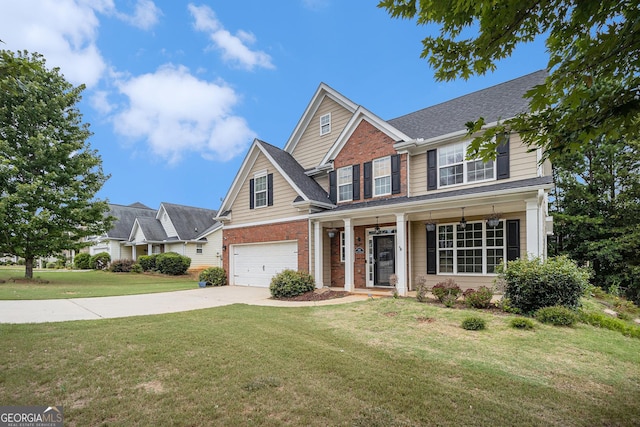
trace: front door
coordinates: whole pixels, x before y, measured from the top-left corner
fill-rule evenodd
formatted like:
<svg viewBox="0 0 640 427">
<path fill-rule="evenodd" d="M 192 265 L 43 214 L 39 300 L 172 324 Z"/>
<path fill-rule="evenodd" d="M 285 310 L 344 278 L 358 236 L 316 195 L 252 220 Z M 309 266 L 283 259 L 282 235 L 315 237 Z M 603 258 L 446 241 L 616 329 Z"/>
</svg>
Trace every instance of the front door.
<svg viewBox="0 0 640 427">
<path fill-rule="evenodd" d="M 395 274 L 395 235 L 381 235 L 379 236 L 373 236 L 374 273 L 374 286 L 391 286 L 390 279 L 391 275 Z"/>
</svg>

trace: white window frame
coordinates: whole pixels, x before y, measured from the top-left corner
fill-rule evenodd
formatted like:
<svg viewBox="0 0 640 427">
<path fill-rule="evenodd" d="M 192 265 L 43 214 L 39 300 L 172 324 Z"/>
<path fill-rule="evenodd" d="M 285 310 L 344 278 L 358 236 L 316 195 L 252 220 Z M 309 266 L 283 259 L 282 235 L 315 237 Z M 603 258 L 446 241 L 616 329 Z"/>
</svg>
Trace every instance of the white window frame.
<svg viewBox="0 0 640 427">
<path fill-rule="evenodd" d="M 197 243 L 196 246 L 196 254 L 203 254 L 203 244 L 199 243 Z"/>
<path fill-rule="evenodd" d="M 449 188 L 474 183 L 486 182 L 496 180 L 496 171 L 497 167 L 495 159 L 490 161 L 493 165 L 492 170 L 492 176 L 484 179 L 474 180 L 468 180 L 469 165 L 480 161 L 480 159 L 473 159 L 467 160 L 466 155 L 470 140 L 447 145 L 438 148 L 438 163 L 437 168 L 438 176 L 437 180 L 438 188 Z M 451 167 L 461 165 L 463 166 L 462 174 L 463 182 L 448 184 L 442 184 L 441 179 L 441 173 L 442 169 Z M 462 146 L 462 150 L 463 156 L 462 160 L 452 163 L 444 165 L 441 160 L 440 156 L 443 149 L 452 149 L 459 146 Z"/>
<path fill-rule="evenodd" d="M 328 113 L 321 116 L 319 121 L 320 125 L 320 136 L 326 135 L 330 133 L 331 133 L 331 113 Z"/>
<path fill-rule="evenodd" d="M 338 202 L 344 202 L 353 200 L 353 166 L 348 166 L 337 169 L 337 188 Z M 341 188 L 348 187 L 351 189 L 344 194 L 348 194 L 348 197 L 342 197 L 342 193 Z M 346 174 L 347 170 L 349 172 L 347 181 L 341 184 L 341 180 L 345 178 L 340 175 Z"/>
<path fill-rule="evenodd" d="M 346 232 L 342 231 L 339 233 L 340 243 L 340 262 L 343 263 L 345 262 L 345 250 L 346 244 L 345 237 L 345 233 Z"/>
<path fill-rule="evenodd" d="M 478 221 L 468 222 L 467 225 L 482 223 L 482 246 L 470 249 L 482 249 L 482 273 L 470 272 L 459 272 L 458 267 L 458 250 L 467 250 L 471 248 L 458 247 L 458 223 L 450 223 L 438 224 L 436 231 L 436 256 L 437 274 L 442 275 L 456 275 L 477 276 L 479 275 L 494 276 L 498 275 L 495 272 L 491 273 L 488 272 L 488 263 L 487 250 L 501 249 L 504 257 L 506 257 L 507 250 L 506 245 L 506 221 L 501 219 L 502 231 L 502 246 L 498 245 L 488 246 L 487 241 L 487 231 L 489 227 L 485 221 Z M 440 265 L 441 252 L 451 250 L 453 255 L 453 272 L 441 272 Z M 445 246 L 441 247 L 440 232 L 441 227 L 447 226 L 453 226 L 453 239 L 449 246 Z"/>
<path fill-rule="evenodd" d="M 254 191 L 252 196 L 254 199 L 254 208 L 262 208 L 268 206 L 268 180 L 266 172 L 262 172 L 254 175 Z M 264 178 L 264 189 L 258 191 L 258 180 Z M 261 194 L 264 193 L 264 204 L 258 204 L 258 194 Z"/>
<path fill-rule="evenodd" d="M 374 197 L 389 195 L 392 193 L 392 189 L 391 176 L 392 175 L 391 168 L 391 156 L 374 159 L 372 162 L 372 182 L 373 190 L 372 192 Z M 376 185 L 376 181 L 384 178 L 388 178 L 388 191 L 378 193 L 378 186 Z M 388 174 L 377 175 L 376 163 L 386 162 L 387 164 Z M 387 186 L 385 184 L 385 189 Z"/>
</svg>

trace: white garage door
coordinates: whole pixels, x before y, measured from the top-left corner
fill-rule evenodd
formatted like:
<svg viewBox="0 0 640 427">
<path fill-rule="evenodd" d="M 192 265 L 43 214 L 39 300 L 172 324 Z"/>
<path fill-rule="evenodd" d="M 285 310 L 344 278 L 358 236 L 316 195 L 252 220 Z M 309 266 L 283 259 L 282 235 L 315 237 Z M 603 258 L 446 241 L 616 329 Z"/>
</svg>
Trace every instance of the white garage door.
<svg viewBox="0 0 640 427">
<path fill-rule="evenodd" d="M 297 241 L 291 242 L 274 242 L 261 244 L 241 245 L 236 245 L 232 246 L 233 264 L 234 284 L 251 286 L 268 287 L 273 276 L 285 269 L 298 270 L 298 262 Z"/>
</svg>

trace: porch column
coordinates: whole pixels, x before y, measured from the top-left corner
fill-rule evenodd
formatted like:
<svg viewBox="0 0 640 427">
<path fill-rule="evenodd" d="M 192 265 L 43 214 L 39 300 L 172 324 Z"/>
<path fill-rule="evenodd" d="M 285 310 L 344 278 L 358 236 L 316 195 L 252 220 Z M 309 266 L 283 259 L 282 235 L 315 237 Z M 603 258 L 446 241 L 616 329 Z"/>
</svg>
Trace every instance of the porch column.
<svg viewBox="0 0 640 427">
<path fill-rule="evenodd" d="M 345 283 L 344 285 L 345 291 L 351 292 L 354 288 L 354 232 L 353 227 L 351 223 L 351 219 L 344 219 L 345 237 Z"/>
<path fill-rule="evenodd" d="M 316 288 L 322 288 L 324 284 L 323 281 L 323 236 L 321 223 L 317 220 L 314 224 L 314 277 L 316 285 Z"/>
<path fill-rule="evenodd" d="M 404 213 L 396 214 L 396 237 L 397 241 L 396 246 L 396 261 L 395 272 L 397 279 L 396 288 L 399 295 L 406 296 L 407 292 L 407 251 L 406 244 L 407 240 L 406 223 L 406 217 Z"/>
<path fill-rule="evenodd" d="M 137 259 L 137 248 L 135 244 L 133 244 L 132 247 L 132 258 L 135 262 Z"/>
<path fill-rule="evenodd" d="M 152 255 L 153 251 L 153 247 L 151 243 L 147 244 L 147 255 Z"/>
<path fill-rule="evenodd" d="M 539 257 L 543 256 L 542 246 L 540 243 L 541 231 L 540 214 L 540 207 L 538 202 L 538 198 L 534 198 L 525 200 L 526 206 L 526 240 L 527 252 L 530 257 Z"/>
</svg>

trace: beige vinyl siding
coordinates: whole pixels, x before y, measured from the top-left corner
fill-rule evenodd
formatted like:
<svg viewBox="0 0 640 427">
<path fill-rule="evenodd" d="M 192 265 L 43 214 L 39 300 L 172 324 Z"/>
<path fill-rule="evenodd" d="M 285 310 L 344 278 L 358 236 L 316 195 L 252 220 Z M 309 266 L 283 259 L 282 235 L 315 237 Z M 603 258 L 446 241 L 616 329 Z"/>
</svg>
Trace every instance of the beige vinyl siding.
<svg viewBox="0 0 640 427">
<path fill-rule="evenodd" d="M 206 237 L 208 241 L 202 243 L 202 254 L 197 254 L 197 243 L 193 242 L 189 242 L 185 248 L 185 256 L 191 258 L 191 263 L 190 268 L 201 267 L 222 267 L 221 259 L 217 256 L 222 253 L 221 243 L 222 241 L 222 231 L 221 229 Z"/>
<path fill-rule="evenodd" d="M 313 178 L 328 194 L 330 190 L 329 185 L 329 176 L 328 174 L 324 174 Z"/>
<path fill-rule="evenodd" d="M 519 135 L 513 134 L 510 138 L 510 177 L 502 182 L 526 179 L 537 177 L 538 169 L 536 152 L 527 152 L 528 147 L 522 144 Z M 427 192 L 427 156 L 425 152 L 417 155 L 410 156 L 410 163 L 409 167 L 410 175 L 409 179 L 410 185 L 411 196 L 417 196 L 439 192 L 449 191 L 453 189 L 482 186 L 495 184 L 498 181 L 494 180 L 478 183 L 472 183 L 464 185 L 448 186 Z"/>
<path fill-rule="evenodd" d="M 301 214 L 292 204 L 298 194 L 267 159 L 262 153 L 260 153 L 248 175 L 231 207 L 232 213 L 232 220 L 230 225 L 235 225 L 281 219 L 301 215 Z M 253 209 L 250 209 L 249 181 L 254 178 L 255 173 L 267 170 L 267 173 L 273 173 L 273 206 L 267 206 Z"/>
<path fill-rule="evenodd" d="M 146 238 L 141 228 L 140 227 L 136 227 L 136 233 L 135 233 L 133 241 L 136 242 L 142 242 L 146 240 Z"/>
<path fill-rule="evenodd" d="M 311 119 L 307 127 L 303 133 L 295 148 L 291 154 L 303 168 L 308 169 L 312 168 L 318 165 L 322 159 L 333 145 L 351 117 L 351 113 L 330 98 L 325 96 L 318 109 Z M 325 135 L 320 136 L 320 117 L 331 112 L 331 132 Z"/>
<path fill-rule="evenodd" d="M 162 208 L 160 214 L 160 221 L 168 237 L 173 237 L 178 235 L 176 230 L 169 216 L 164 209 L 165 208 Z"/>
<path fill-rule="evenodd" d="M 496 275 L 451 274 L 442 274 L 430 275 L 426 274 L 426 232 L 423 221 L 419 221 L 411 223 L 411 269 L 410 273 L 412 286 L 414 291 L 419 276 L 424 276 L 427 280 L 427 287 L 432 287 L 436 284 L 445 280 L 451 277 L 462 289 L 475 288 L 482 286 L 493 286 Z M 520 237 L 521 257 L 526 257 L 526 214 L 524 212 L 505 214 L 504 219 L 520 219 Z M 459 218 L 454 217 L 450 220 L 442 220 L 437 222 L 444 224 L 457 221 Z M 469 222 L 473 222 L 483 219 L 480 217 L 471 217 L 467 218 Z"/>
<path fill-rule="evenodd" d="M 178 243 L 173 243 L 169 244 L 169 243 L 165 244 L 165 253 L 168 252 L 173 252 L 177 253 L 181 255 L 185 255 L 186 252 L 184 242 L 176 242 Z"/>
</svg>

